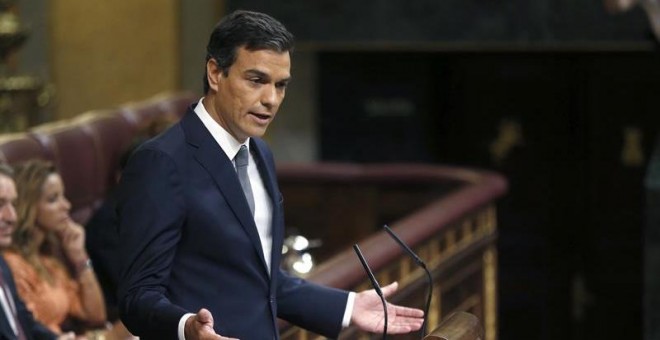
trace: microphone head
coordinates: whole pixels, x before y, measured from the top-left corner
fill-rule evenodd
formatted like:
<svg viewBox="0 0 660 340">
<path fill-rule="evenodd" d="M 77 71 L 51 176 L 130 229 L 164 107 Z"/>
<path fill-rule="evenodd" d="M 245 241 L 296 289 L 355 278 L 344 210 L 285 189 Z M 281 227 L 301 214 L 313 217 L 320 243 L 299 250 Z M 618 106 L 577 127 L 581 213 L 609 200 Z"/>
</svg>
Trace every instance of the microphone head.
<svg viewBox="0 0 660 340">
<path fill-rule="evenodd" d="M 424 268 L 426 268 L 426 264 L 418 257 L 416 253 L 405 244 L 402 239 L 397 236 L 391 229 L 388 225 L 384 225 L 383 228 L 390 236 L 393 239 L 398 243 L 403 250 L 409 254 L 418 265 Z"/>
</svg>

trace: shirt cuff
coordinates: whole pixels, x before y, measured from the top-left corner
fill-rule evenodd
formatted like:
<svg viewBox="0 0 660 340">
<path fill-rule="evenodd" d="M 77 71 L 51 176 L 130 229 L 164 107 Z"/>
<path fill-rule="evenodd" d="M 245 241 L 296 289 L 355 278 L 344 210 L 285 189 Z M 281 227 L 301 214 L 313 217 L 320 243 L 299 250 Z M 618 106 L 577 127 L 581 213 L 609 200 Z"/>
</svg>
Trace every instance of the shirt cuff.
<svg viewBox="0 0 660 340">
<path fill-rule="evenodd" d="M 349 292 L 347 300 L 345 312 L 342 321 L 342 327 L 345 328 L 349 326 L 350 324 L 352 314 L 353 310 L 355 297 L 356 293 L 354 292 Z M 186 339 L 181 339 L 184 340 Z"/>
<path fill-rule="evenodd" d="M 178 324 L 178 339 L 181 340 L 185 340 L 185 324 L 188 318 L 189 318 L 195 315 L 194 313 L 185 313 L 181 318 Z"/>
</svg>

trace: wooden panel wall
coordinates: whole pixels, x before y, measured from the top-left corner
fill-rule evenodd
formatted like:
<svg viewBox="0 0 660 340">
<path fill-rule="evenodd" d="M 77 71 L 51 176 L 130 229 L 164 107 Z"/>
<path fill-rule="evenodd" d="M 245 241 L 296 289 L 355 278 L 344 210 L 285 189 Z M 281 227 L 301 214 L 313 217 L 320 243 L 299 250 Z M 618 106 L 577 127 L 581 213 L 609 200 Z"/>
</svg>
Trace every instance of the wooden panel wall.
<svg viewBox="0 0 660 340">
<path fill-rule="evenodd" d="M 159 92 L 177 89 L 180 77 L 180 20 L 178 0 L 105 1 L 71 0 L 50 2 L 50 48 L 53 82 L 57 90 L 56 118 L 70 117 L 90 109 L 113 106 L 123 102 L 142 99 Z"/>
</svg>

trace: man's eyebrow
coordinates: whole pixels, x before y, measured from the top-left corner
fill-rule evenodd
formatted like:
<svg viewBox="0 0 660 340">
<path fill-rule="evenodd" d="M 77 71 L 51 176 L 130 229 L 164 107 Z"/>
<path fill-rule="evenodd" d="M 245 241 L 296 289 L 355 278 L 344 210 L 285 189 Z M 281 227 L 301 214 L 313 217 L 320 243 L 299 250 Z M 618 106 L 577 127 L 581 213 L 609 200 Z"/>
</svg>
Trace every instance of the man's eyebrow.
<svg viewBox="0 0 660 340">
<path fill-rule="evenodd" d="M 249 76 L 257 76 L 261 78 L 270 79 L 270 76 L 266 73 L 256 69 L 248 69 L 250 70 L 246 70 L 244 73 Z"/>
<path fill-rule="evenodd" d="M 255 69 L 248 69 L 243 73 L 247 76 L 254 76 L 259 77 L 263 79 L 270 80 L 271 76 L 268 74 L 262 71 Z M 291 80 L 291 76 L 289 76 L 278 81 L 278 83 L 287 83 Z"/>
<path fill-rule="evenodd" d="M 287 78 L 282 79 L 277 83 L 285 83 L 285 84 L 290 82 L 292 78 L 291 77 L 287 77 Z"/>
</svg>

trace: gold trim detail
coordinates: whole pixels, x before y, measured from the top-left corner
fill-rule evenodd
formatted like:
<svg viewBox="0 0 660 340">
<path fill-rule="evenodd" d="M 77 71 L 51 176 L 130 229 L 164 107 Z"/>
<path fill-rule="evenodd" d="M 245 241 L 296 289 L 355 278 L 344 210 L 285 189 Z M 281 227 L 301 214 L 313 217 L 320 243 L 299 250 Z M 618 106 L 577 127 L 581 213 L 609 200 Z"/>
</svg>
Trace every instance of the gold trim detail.
<svg viewBox="0 0 660 340">
<path fill-rule="evenodd" d="M 485 340 L 497 340 L 497 304 L 496 300 L 497 286 L 497 271 L 496 256 L 497 252 L 494 246 L 490 246 L 484 253 L 483 257 L 484 297 L 484 317 Z"/>
</svg>

